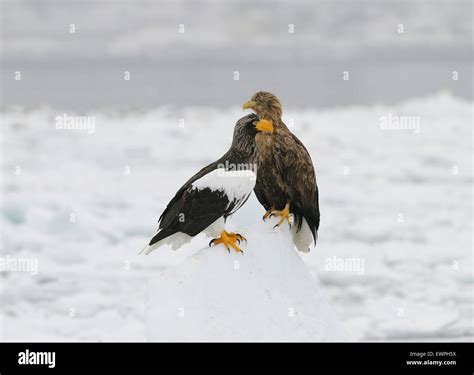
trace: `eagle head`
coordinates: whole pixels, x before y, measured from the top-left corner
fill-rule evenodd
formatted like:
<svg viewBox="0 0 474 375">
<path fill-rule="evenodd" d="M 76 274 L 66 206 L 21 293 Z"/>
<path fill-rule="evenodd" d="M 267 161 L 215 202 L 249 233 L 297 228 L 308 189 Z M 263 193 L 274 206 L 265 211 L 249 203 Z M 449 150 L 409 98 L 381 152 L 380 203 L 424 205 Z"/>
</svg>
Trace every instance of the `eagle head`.
<svg viewBox="0 0 474 375">
<path fill-rule="evenodd" d="M 263 91 L 259 91 L 252 96 L 251 99 L 243 104 L 243 110 L 248 109 L 253 109 L 260 119 L 266 119 L 271 120 L 275 122 L 281 118 L 282 112 L 281 104 L 278 98 L 272 93 Z"/>
</svg>

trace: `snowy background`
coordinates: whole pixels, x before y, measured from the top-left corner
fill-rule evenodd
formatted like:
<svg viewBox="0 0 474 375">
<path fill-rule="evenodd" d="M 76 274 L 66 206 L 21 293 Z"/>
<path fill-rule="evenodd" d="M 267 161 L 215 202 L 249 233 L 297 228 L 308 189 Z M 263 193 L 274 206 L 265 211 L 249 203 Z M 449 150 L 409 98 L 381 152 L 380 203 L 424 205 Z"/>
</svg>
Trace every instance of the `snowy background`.
<svg viewBox="0 0 474 375">
<path fill-rule="evenodd" d="M 39 273 L 0 272 L 0 339 L 4 341 L 30 340 L 85 341 L 145 341 L 145 299 L 148 279 L 177 264 L 209 242 L 200 237 L 177 253 L 165 248 L 146 257 L 136 255 L 156 229 L 156 220 L 178 187 L 200 168 L 218 157 L 229 147 L 234 122 L 243 115 L 240 105 L 257 89 L 270 89 L 283 100 L 284 120 L 307 146 L 315 164 L 320 192 L 321 220 L 318 247 L 302 259 L 321 281 L 321 288 L 353 340 L 473 340 L 474 334 L 472 227 L 472 12 L 470 1 L 368 2 L 362 7 L 346 2 L 283 2 L 258 4 L 238 0 L 222 6 L 215 2 L 145 3 L 143 8 L 131 2 L 70 2 L 66 5 L 46 1 L 2 2 L 1 223 L 0 257 L 37 259 Z M 94 132 L 56 129 L 56 118 L 65 114 L 91 116 L 95 122 Z M 236 229 L 260 220 L 263 211 L 253 199 L 232 222 Z M 388 129 L 382 125 L 387 118 L 412 118 L 420 126 L 416 129 Z M 353 258 L 361 267 L 357 269 L 328 267 Z M 178 34 L 178 24 L 185 24 L 186 33 Z M 288 34 L 289 23 L 295 24 L 295 34 Z M 124 80 L 124 71 L 131 71 L 131 81 Z M 76 24 L 76 33 L 70 34 L 70 23 Z M 265 11 L 269 5 L 274 13 L 270 18 Z M 343 80 L 343 71 L 349 71 L 349 80 Z M 16 71 L 21 71 L 21 80 L 15 80 Z M 405 33 L 396 32 L 402 22 Z"/>
</svg>

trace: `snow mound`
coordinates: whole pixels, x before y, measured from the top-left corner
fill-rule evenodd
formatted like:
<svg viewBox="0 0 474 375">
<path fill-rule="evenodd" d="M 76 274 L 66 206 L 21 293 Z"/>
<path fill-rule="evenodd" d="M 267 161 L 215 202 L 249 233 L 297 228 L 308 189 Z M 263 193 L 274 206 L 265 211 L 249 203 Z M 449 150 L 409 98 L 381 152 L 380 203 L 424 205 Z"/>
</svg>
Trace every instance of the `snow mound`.
<svg viewBox="0 0 474 375">
<path fill-rule="evenodd" d="M 222 245 L 210 248 L 206 247 L 176 266 L 163 271 L 159 276 L 150 280 L 147 293 L 146 326 L 148 341 L 345 341 L 345 335 L 334 313 L 321 293 L 318 279 L 307 268 L 291 242 L 291 236 L 287 227 L 273 231 L 271 222 L 256 224 L 241 232 L 249 241 L 242 244 L 244 255 L 234 252 L 228 253 Z"/>
</svg>

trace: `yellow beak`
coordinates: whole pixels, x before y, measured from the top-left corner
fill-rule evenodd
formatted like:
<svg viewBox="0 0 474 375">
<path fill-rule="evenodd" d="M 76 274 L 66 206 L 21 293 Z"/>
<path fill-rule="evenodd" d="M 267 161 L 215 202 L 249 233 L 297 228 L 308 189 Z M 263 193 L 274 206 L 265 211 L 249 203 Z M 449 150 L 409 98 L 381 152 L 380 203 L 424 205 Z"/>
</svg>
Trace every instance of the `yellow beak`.
<svg viewBox="0 0 474 375">
<path fill-rule="evenodd" d="M 250 100 L 246 102 L 245 102 L 242 107 L 243 110 L 250 109 L 254 109 L 255 111 L 256 107 L 256 103 L 254 101 Z"/>
<path fill-rule="evenodd" d="M 273 126 L 272 121 L 267 120 L 265 119 L 261 119 L 263 120 L 259 120 L 255 125 L 256 130 L 260 132 L 273 133 Z"/>
</svg>

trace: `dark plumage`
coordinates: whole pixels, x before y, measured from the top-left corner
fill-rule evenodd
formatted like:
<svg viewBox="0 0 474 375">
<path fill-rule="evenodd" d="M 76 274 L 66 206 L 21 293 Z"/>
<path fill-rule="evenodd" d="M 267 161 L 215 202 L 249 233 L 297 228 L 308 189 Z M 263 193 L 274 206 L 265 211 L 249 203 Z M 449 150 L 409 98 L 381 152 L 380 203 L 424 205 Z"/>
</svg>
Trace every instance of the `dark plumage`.
<svg viewBox="0 0 474 375">
<path fill-rule="evenodd" d="M 176 193 L 160 217 L 158 233 L 153 237 L 144 251 L 148 253 L 165 243 L 171 244 L 174 249 L 189 241 L 193 237 L 217 223 L 216 228 L 209 229 L 209 234 L 216 236 L 223 230 L 225 219 L 239 209 L 245 202 L 251 193 L 255 183 L 255 176 L 252 172 L 248 175 L 254 179 L 248 191 L 239 191 L 236 195 L 232 193 L 232 178 L 249 178 L 223 174 L 236 169 L 253 171 L 256 157 L 255 138 L 258 131 L 255 126 L 255 121 L 259 119 L 256 115 L 252 114 L 238 120 L 235 126 L 231 147 L 222 157 L 202 169 L 188 180 Z M 225 187 L 219 188 L 220 184 Z M 222 225 L 219 224 L 222 218 Z"/>
<path fill-rule="evenodd" d="M 249 101 L 244 104 L 244 109 L 252 108 L 261 119 L 270 121 L 273 125 L 273 134 L 260 134 L 256 135 L 258 176 L 254 191 L 258 200 L 268 212 L 284 210 L 285 205 L 289 203 L 289 209 L 294 218 L 294 226 L 293 239 L 298 249 L 302 251 L 309 251 L 309 246 L 312 241 L 316 242 L 320 219 L 318 196 L 318 190 L 314 168 L 310 155 L 302 143 L 287 127 L 281 119 L 282 112 L 280 102 L 276 96 L 267 92 L 257 92 Z M 305 222 L 311 234 L 310 236 L 300 233 L 305 231 Z"/>
</svg>

